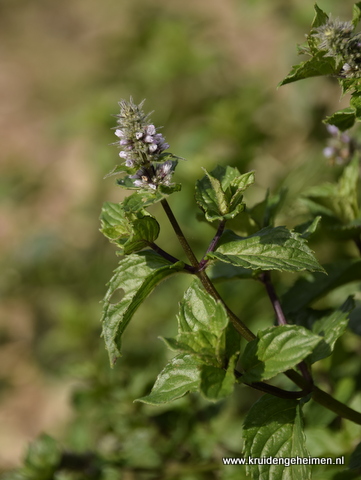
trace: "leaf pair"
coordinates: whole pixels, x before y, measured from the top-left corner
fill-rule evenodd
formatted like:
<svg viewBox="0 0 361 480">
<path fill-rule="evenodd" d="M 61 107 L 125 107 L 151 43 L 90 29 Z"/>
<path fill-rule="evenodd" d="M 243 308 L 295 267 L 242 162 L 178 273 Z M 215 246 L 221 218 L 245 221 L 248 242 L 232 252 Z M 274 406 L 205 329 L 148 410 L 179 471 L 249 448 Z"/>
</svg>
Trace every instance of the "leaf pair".
<svg viewBox="0 0 361 480">
<path fill-rule="evenodd" d="M 234 370 L 239 351 L 239 339 L 238 335 L 230 324 L 227 314 L 222 304 L 218 302 L 201 287 L 199 280 L 195 280 L 185 293 L 184 297 L 180 304 L 180 311 L 178 317 L 178 336 L 174 339 L 170 338 L 164 339 L 169 348 L 178 352 L 177 356 L 172 359 L 159 375 L 150 394 L 138 400 L 154 405 L 173 401 L 189 392 L 200 391 L 208 400 L 218 400 L 228 395 L 232 392 L 235 381 Z"/>
<path fill-rule="evenodd" d="M 237 169 L 226 165 L 226 167 L 218 165 L 213 171 L 209 173 L 205 171 L 206 175 L 202 179 L 197 181 L 195 198 L 198 204 L 205 214 L 206 219 L 210 222 L 217 220 L 223 221 L 232 219 L 244 210 L 243 193 L 250 185 L 254 183 L 254 172 L 250 172 L 241 175 Z"/>
</svg>

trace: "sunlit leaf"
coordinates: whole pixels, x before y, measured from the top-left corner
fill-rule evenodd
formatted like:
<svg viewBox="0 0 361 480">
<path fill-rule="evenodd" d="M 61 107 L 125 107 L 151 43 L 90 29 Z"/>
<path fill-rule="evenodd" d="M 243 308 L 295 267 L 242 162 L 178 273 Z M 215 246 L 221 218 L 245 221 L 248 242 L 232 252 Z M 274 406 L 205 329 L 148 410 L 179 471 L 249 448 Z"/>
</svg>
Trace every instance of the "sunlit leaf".
<svg viewBox="0 0 361 480">
<path fill-rule="evenodd" d="M 170 275 L 183 269 L 183 262 L 179 262 L 172 264 L 152 251 L 144 251 L 137 254 L 133 254 L 126 257 L 121 260 L 118 267 L 108 285 L 108 290 L 105 296 L 104 301 L 102 321 L 103 325 L 102 332 L 109 355 L 111 365 L 113 365 L 120 356 L 121 340 L 122 335 L 125 329 L 138 307 L 151 292 L 157 284 Z M 122 296 L 121 301 L 112 302 L 112 297 L 117 290 Z"/>
<path fill-rule="evenodd" d="M 256 339 L 248 343 L 242 356 L 241 363 L 244 373 L 241 380 L 246 383 L 250 383 L 270 379 L 278 374 L 294 367 L 310 354 L 316 346 L 322 340 L 319 336 L 302 327 L 293 325 L 283 325 L 270 327 L 259 332 Z"/>
<path fill-rule="evenodd" d="M 181 397 L 190 392 L 198 391 L 200 382 L 201 368 L 203 364 L 201 360 L 193 355 L 179 354 L 170 361 L 158 376 L 150 394 L 144 397 L 137 399 L 137 401 L 153 405 L 157 405 L 173 401 Z"/>
<path fill-rule="evenodd" d="M 280 82 L 279 86 L 281 86 L 297 81 L 311 77 L 329 75 L 335 75 L 337 72 L 335 59 L 332 57 L 325 57 L 325 51 L 318 51 L 313 57 L 308 60 L 297 65 L 293 66 L 291 72 Z"/>
<path fill-rule="evenodd" d="M 347 107 L 346 109 L 340 110 L 329 116 L 325 118 L 324 122 L 328 124 L 336 126 L 340 131 L 344 131 L 350 129 L 354 124 L 356 120 L 356 112 L 355 108 L 351 107 Z"/>
<path fill-rule="evenodd" d="M 246 238 L 240 237 L 230 231 L 226 231 L 222 237 L 216 251 L 208 254 L 207 258 L 217 259 L 224 262 L 254 270 L 277 270 L 294 272 L 303 270 L 318 271 L 323 271 L 313 254 L 300 234 L 291 231 L 284 227 L 267 227 Z"/>
<path fill-rule="evenodd" d="M 230 220 L 243 211 L 245 206 L 242 200 L 242 194 L 254 181 L 254 172 L 249 172 L 245 174 L 241 175 L 237 169 L 229 166 L 217 166 L 214 170 L 209 173 L 206 170 L 206 175 L 196 183 L 196 192 L 195 197 L 198 204 L 205 214 L 207 220 L 211 222 L 218 220 Z"/>
</svg>

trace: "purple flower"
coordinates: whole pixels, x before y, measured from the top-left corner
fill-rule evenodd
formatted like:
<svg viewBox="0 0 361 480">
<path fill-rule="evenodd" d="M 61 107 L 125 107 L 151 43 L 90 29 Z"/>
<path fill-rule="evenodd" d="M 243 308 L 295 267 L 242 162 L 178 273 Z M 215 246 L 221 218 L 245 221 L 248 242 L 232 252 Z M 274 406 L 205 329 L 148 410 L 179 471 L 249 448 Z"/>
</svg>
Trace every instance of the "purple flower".
<svg viewBox="0 0 361 480">
<path fill-rule="evenodd" d="M 164 137 L 159 133 L 154 125 L 149 122 L 148 115 L 144 114 L 142 109 L 144 101 L 137 106 L 131 98 L 129 102 L 122 100 L 119 104 L 121 114 L 117 115 L 119 128 L 114 131 L 119 140 L 115 144 L 121 148 L 119 155 L 124 161 L 126 166 L 140 168 L 138 167 L 149 166 L 152 162 L 156 162 L 160 160 L 160 155 L 169 148 L 169 144 L 165 142 Z"/>
</svg>

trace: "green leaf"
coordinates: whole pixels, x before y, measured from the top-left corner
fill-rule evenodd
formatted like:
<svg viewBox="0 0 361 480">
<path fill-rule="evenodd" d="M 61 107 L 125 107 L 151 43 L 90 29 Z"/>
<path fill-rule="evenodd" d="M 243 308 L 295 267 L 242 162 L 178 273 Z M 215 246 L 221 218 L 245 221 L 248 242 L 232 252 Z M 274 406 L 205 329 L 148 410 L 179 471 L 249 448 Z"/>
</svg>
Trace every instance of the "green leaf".
<svg viewBox="0 0 361 480">
<path fill-rule="evenodd" d="M 125 176 L 124 178 L 116 180 L 117 185 L 123 188 L 130 190 L 136 190 L 144 197 L 145 201 L 148 205 L 158 202 L 173 193 L 181 190 L 181 184 L 159 185 L 156 190 L 150 189 L 142 189 L 138 186 L 134 185 L 134 179 L 129 176 Z"/>
<path fill-rule="evenodd" d="M 347 107 L 347 108 L 340 110 L 329 116 L 325 118 L 324 123 L 336 126 L 339 130 L 344 131 L 350 129 L 354 124 L 356 120 L 356 109 L 353 107 Z"/>
<path fill-rule="evenodd" d="M 123 208 L 121 204 L 117 203 L 105 202 L 103 205 L 100 219 L 102 227 L 101 231 L 109 240 L 114 241 L 118 240 L 120 238 L 129 237 L 132 233 L 132 228 L 131 224 L 129 220 L 126 216 Z"/>
<path fill-rule="evenodd" d="M 147 215 L 143 217 L 134 221 L 132 225 L 133 229 L 133 233 L 131 237 L 127 240 L 123 246 L 124 255 L 128 255 L 135 252 L 140 250 L 148 246 L 150 242 L 154 242 L 158 237 L 160 229 L 158 222 L 150 215 Z"/>
<path fill-rule="evenodd" d="M 185 293 L 180 305 L 179 315 L 177 316 L 178 324 L 178 334 L 176 339 L 163 339 L 170 349 L 187 353 L 191 353 L 200 357 L 203 361 L 209 365 L 223 369 L 228 363 L 230 357 L 239 351 L 239 337 L 231 325 L 228 328 L 229 322 L 229 318 L 223 305 L 217 301 L 207 292 L 202 287 L 199 280 L 195 279 Z M 230 348 L 230 335 L 237 340 L 236 344 Z M 232 329 L 230 334 L 228 329 Z"/>
<path fill-rule="evenodd" d="M 312 23 L 312 29 L 318 28 L 319 26 L 323 25 L 327 22 L 329 18 L 327 14 L 321 9 L 319 8 L 317 4 L 314 5 L 315 12 L 315 16 Z"/>
<path fill-rule="evenodd" d="M 190 358 L 198 359 L 203 365 L 197 364 L 197 371 L 200 375 L 200 382 L 199 387 L 201 392 L 207 399 L 216 401 L 232 393 L 235 381 L 234 370 L 239 353 L 240 342 L 238 334 L 230 323 L 228 316 L 222 304 L 214 299 L 210 294 L 203 289 L 199 280 L 195 279 L 191 286 L 186 291 L 180 305 L 180 312 L 178 316 L 178 334 L 176 338 L 163 339 L 170 349 L 180 352 L 184 355 L 190 354 Z M 170 380 L 172 373 L 167 371 Z M 159 390 L 157 386 L 157 395 Z"/>
<path fill-rule="evenodd" d="M 303 224 L 296 226 L 294 230 L 299 233 L 301 234 L 302 238 L 308 239 L 311 236 L 315 233 L 320 222 L 322 217 L 317 215 L 314 219 L 307 222 Z"/>
<path fill-rule="evenodd" d="M 341 200 L 345 204 L 342 211 L 341 219 L 346 223 L 354 221 L 355 219 L 359 217 L 358 198 L 358 191 L 359 165 L 359 160 L 356 156 L 345 168 L 341 177 L 338 184 L 338 190 L 339 196 Z"/>
<path fill-rule="evenodd" d="M 338 228 L 337 221 L 344 225 L 352 227 L 357 226 L 353 223 L 360 215 L 358 204 L 358 172 L 359 166 L 357 157 L 355 157 L 344 170 L 339 180 L 337 185 L 327 183 L 309 188 L 304 194 L 302 200 L 314 214 L 320 214 L 324 216 L 324 220 L 330 222 L 331 228 L 335 226 L 335 218 L 336 220 L 336 228 Z"/>
<path fill-rule="evenodd" d="M 233 392 L 235 382 L 234 369 L 239 355 L 235 355 L 231 358 L 226 370 L 209 365 L 205 365 L 201 367 L 200 391 L 208 400 L 215 401 L 221 400 Z"/>
<path fill-rule="evenodd" d="M 317 345 L 307 360 L 312 364 L 320 360 L 329 356 L 332 352 L 337 339 L 342 336 L 348 324 L 350 312 L 354 309 L 355 304 L 351 296 L 340 309 L 334 312 L 330 315 L 315 321 L 312 326 L 312 332 L 322 337 L 322 341 Z"/>
<path fill-rule="evenodd" d="M 297 65 L 293 66 L 291 72 L 282 80 L 278 86 L 281 86 L 310 77 L 329 75 L 334 75 L 337 73 L 336 66 L 336 62 L 334 58 L 325 56 L 326 52 L 324 51 L 319 51 L 310 59 Z"/>
<path fill-rule="evenodd" d="M 257 224 L 259 228 L 263 228 L 268 226 L 273 225 L 274 220 L 276 215 L 281 207 L 286 197 L 287 193 L 287 189 L 282 188 L 278 194 L 270 196 L 268 189 L 264 200 L 253 207 L 247 210 L 251 217 Z"/>
<path fill-rule="evenodd" d="M 184 266 L 183 262 L 179 262 L 172 264 L 154 252 L 148 251 L 144 251 L 137 254 L 130 255 L 122 259 L 112 278 L 108 284 L 109 287 L 104 299 L 102 322 L 103 325 L 102 332 L 108 352 L 111 364 L 112 366 L 121 355 L 120 351 L 121 345 L 121 337 L 126 327 L 139 306 L 151 292 L 157 284 L 170 275 L 182 270 Z M 112 304 L 112 297 L 116 291 L 124 294 L 121 300 Z"/>
<path fill-rule="evenodd" d="M 322 272 L 323 268 L 318 263 L 313 254 L 300 234 L 291 231 L 283 227 L 267 227 L 248 237 L 244 238 L 237 236 L 234 232 L 226 231 L 221 238 L 219 245 L 216 251 L 208 254 L 207 258 L 215 259 L 238 266 L 255 270 L 259 269 L 264 270 L 277 270 L 294 272 L 303 270 L 318 271 Z"/>
<path fill-rule="evenodd" d="M 170 361 L 158 376 L 150 394 L 135 401 L 137 401 L 153 405 L 157 405 L 171 402 L 185 395 L 190 392 L 198 391 L 201 377 L 201 368 L 203 364 L 201 360 L 193 355 L 179 354 Z"/>
<path fill-rule="evenodd" d="M 125 173 L 129 175 L 134 174 L 136 170 L 134 167 L 131 168 L 124 165 L 116 165 L 113 170 L 108 173 L 104 178 L 104 179 L 109 177 L 111 176 L 123 174 Z M 131 180 L 132 185 L 133 184 L 133 180 Z"/>
<path fill-rule="evenodd" d="M 319 336 L 302 327 L 293 325 L 283 325 L 278 327 L 273 326 L 259 332 L 256 339 L 247 344 L 241 360 L 241 364 L 245 372 L 242 378 L 242 382 L 251 383 L 269 379 L 295 366 L 299 363 L 311 353 L 315 347 L 321 340 Z"/>
<path fill-rule="evenodd" d="M 357 2 L 359 3 L 355 3 L 353 7 L 353 12 L 352 23 L 355 28 L 361 20 L 361 2 Z"/>
<path fill-rule="evenodd" d="M 241 175 L 237 169 L 229 166 L 218 166 L 209 174 L 206 170 L 206 175 L 201 179 L 196 182 L 196 190 L 195 197 L 198 204 L 205 214 L 207 220 L 211 222 L 218 220 L 228 220 L 233 218 L 244 210 L 245 205 L 242 201 L 242 194 L 254 181 L 254 172 L 249 172 L 245 174 Z"/>
<path fill-rule="evenodd" d="M 251 270 L 241 267 L 228 264 L 221 262 L 217 262 L 209 267 L 207 270 L 207 274 L 214 282 L 228 280 L 235 278 L 244 279 L 248 279 L 253 278 L 253 273 Z"/>
<path fill-rule="evenodd" d="M 361 92 L 357 91 L 352 94 L 350 102 L 351 106 L 354 108 L 356 117 L 358 120 L 361 116 Z"/>
<path fill-rule="evenodd" d="M 172 193 L 181 190 L 181 185 L 177 184 L 172 186 L 167 187 L 161 185 L 158 189 L 154 191 L 148 190 L 144 190 L 138 191 L 127 197 L 125 199 L 122 203 L 123 207 L 125 211 L 131 213 L 135 213 L 149 206 L 159 202 L 165 198 Z"/>
<path fill-rule="evenodd" d="M 309 305 L 316 300 L 325 295 L 332 290 L 348 283 L 361 280 L 361 260 L 356 259 L 354 260 L 345 260 L 325 265 L 326 276 L 320 273 L 313 273 L 298 279 L 295 283 L 286 293 L 282 298 L 282 302 L 283 310 L 287 313 L 298 312 Z"/>
<path fill-rule="evenodd" d="M 245 444 L 244 457 L 249 458 L 259 458 L 270 457 L 279 459 L 280 464 L 247 465 L 247 474 L 258 480 L 311 480 L 311 466 L 300 464 L 285 466 L 284 461 L 297 457 L 307 458 L 309 454 L 305 445 L 305 437 L 303 431 L 303 419 L 300 403 L 296 401 L 277 398 L 266 394 L 259 399 L 251 408 L 244 422 L 243 433 Z"/>
<path fill-rule="evenodd" d="M 106 202 L 103 207 L 101 216 L 102 232 L 112 242 L 123 248 L 121 252 L 127 255 L 149 246 L 149 242 L 154 242 L 158 237 L 160 229 L 158 222 L 151 215 L 144 211 L 137 211 L 133 213 L 124 209 L 124 202 L 121 204 Z"/>
</svg>

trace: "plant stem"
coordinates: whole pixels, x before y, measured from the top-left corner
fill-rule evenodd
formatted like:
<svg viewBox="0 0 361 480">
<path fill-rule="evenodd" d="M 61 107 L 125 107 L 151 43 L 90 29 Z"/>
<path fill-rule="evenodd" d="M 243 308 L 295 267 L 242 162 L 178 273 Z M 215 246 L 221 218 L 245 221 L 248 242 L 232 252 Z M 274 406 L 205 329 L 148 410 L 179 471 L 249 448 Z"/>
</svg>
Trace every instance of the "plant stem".
<svg viewBox="0 0 361 480">
<path fill-rule="evenodd" d="M 202 283 L 207 292 L 223 305 L 234 326 L 239 333 L 248 341 L 255 339 L 256 337 L 248 328 L 239 318 L 236 314 L 229 309 L 209 278 L 204 271 L 201 271 L 196 274 Z"/>
<path fill-rule="evenodd" d="M 309 393 L 309 390 L 293 391 L 288 391 L 268 384 L 263 382 L 259 382 L 247 383 L 246 382 L 243 384 L 250 386 L 250 387 L 263 392 L 268 393 L 272 395 L 280 398 L 293 399 L 298 399 L 303 397 Z M 236 370 L 234 372 L 237 379 L 241 378 L 243 374 Z"/>
<path fill-rule="evenodd" d="M 194 254 L 179 225 L 166 199 L 162 199 L 161 203 L 166 214 L 174 230 L 183 249 L 187 257 L 190 261 L 192 266 L 196 269 L 200 268 L 199 267 L 199 263 Z"/>
<path fill-rule="evenodd" d="M 260 273 L 259 278 L 264 285 L 267 291 L 270 300 L 276 315 L 277 321 L 279 325 L 287 325 L 287 321 L 286 319 L 279 300 L 271 281 L 270 275 L 271 274 L 267 271 Z"/>
<path fill-rule="evenodd" d="M 207 267 L 208 259 L 205 259 L 205 256 L 209 253 L 214 251 L 217 245 L 224 230 L 226 222 L 225 220 L 222 220 L 219 224 L 216 235 L 215 235 L 210 244 L 205 254 L 201 260 L 199 266 L 199 270 L 203 270 Z"/>
<path fill-rule="evenodd" d="M 288 323 L 285 316 L 280 302 L 273 285 L 269 271 L 264 271 L 259 276 L 260 281 L 264 284 L 270 300 L 276 315 L 277 321 L 279 325 L 287 325 Z M 306 363 L 303 361 L 298 364 L 298 367 L 304 378 L 311 384 L 313 384 L 312 376 Z"/>
<path fill-rule="evenodd" d="M 213 298 L 222 303 L 234 326 L 239 333 L 248 341 L 254 340 L 255 336 L 248 328 L 228 307 L 217 291 L 209 278 L 206 274 L 204 270 L 200 271 L 199 270 L 200 265 L 196 258 L 177 221 L 166 199 L 162 199 L 161 203 L 165 211 L 184 251 L 191 262 L 192 266 L 196 269 L 195 273 L 200 280 L 205 289 Z"/>
<path fill-rule="evenodd" d="M 176 263 L 180 260 L 176 258 L 171 255 L 156 244 L 153 242 L 147 242 L 147 243 L 152 249 L 158 253 L 164 258 L 168 260 L 173 263 Z M 185 263 L 184 268 L 187 272 L 194 274 L 196 272 L 195 268 Z"/>
<path fill-rule="evenodd" d="M 256 337 L 248 328 L 227 306 L 204 271 L 198 271 L 199 264 L 178 223 L 166 199 L 162 199 L 161 203 L 172 225 L 180 243 L 196 272 L 195 273 L 202 283 L 207 292 L 217 300 L 220 301 L 226 310 L 236 330 L 248 341 L 254 340 Z M 295 370 L 290 370 L 284 373 L 298 386 L 306 393 L 311 392 L 313 400 L 342 417 L 361 425 L 361 413 L 357 412 L 335 399 L 330 395 L 317 387 L 306 377 L 299 375 Z M 267 290 L 276 314 L 287 323 L 278 298 L 269 277 L 259 279 L 266 285 L 265 282 L 269 284 Z M 260 386 L 260 383 L 263 389 L 265 384 L 256 382 L 256 388 Z M 269 276 L 269 272 L 263 272 L 266 274 Z"/>
<path fill-rule="evenodd" d="M 310 383 L 304 378 L 295 371 L 290 369 L 289 371 L 285 372 L 286 376 L 292 380 L 298 386 L 303 389 L 309 389 L 312 393 L 312 399 L 326 408 L 332 411 L 338 415 L 355 423 L 361 425 L 361 413 L 354 410 L 342 403 L 337 400 L 327 393 L 320 389 L 314 385 L 310 385 Z"/>
</svg>

